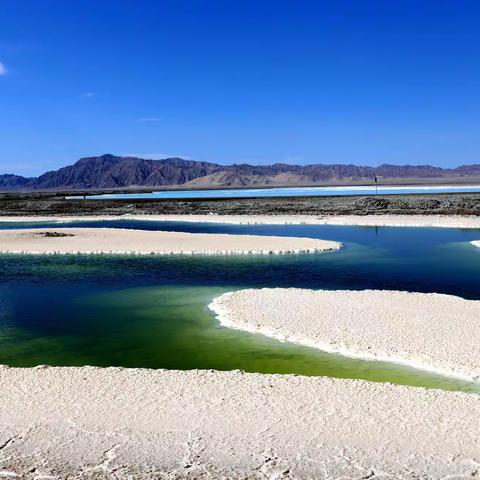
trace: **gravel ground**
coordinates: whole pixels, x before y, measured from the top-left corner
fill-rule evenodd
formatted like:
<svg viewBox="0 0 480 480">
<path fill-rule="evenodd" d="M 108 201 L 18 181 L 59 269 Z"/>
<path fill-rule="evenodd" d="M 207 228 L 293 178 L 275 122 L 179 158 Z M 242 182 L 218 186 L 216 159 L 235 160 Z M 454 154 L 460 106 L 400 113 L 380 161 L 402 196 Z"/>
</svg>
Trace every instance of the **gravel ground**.
<svg viewBox="0 0 480 480">
<path fill-rule="evenodd" d="M 112 200 L 66 200 L 62 198 L 40 196 L 36 198 L 13 195 L 0 199 L 0 215 L 113 215 L 136 214 L 163 215 L 170 214 L 206 214 L 211 213 L 229 215 L 368 215 L 376 214 L 381 215 L 389 214 L 404 215 L 480 215 L 480 193 L 466 194 L 386 195 L 322 197 L 292 197 L 225 199 L 154 200 L 128 200 L 122 199 Z"/>
</svg>

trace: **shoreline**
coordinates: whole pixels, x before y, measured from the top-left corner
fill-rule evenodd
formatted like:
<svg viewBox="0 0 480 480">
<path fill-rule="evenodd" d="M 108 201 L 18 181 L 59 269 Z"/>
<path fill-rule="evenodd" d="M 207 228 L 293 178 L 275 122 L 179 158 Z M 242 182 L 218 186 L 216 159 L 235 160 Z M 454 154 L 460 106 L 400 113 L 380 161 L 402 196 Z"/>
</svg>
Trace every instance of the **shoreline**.
<svg viewBox="0 0 480 480">
<path fill-rule="evenodd" d="M 0 367 L 0 383 L 4 408 L 0 409 L 0 473 L 4 476 L 36 479 L 49 476 L 56 478 L 179 478 L 365 478 L 385 475 L 405 479 L 423 477 L 439 480 L 448 476 L 474 476 L 478 470 L 480 399 L 478 395 L 351 380 L 287 375 L 269 375 L 195 370 L 185 371 L 82 367 L 43 367 L 33 368 Z"/>
<path fill-rule="evenodd" d="M 47 254 L 124 254 L 147 255 L 210 255 L 276 254 L 318 253 L 341 249 L 341 243 L 337 242 L 306 238 L 245 235 L 208 234 L 105 228 L 47 228 L 41 229 L 0 230 L 0 254 L 30 254 L 34 255 Z"/>
<path fill-rule="evenodd" d="M 226 293 L 214 299 L 209 306 L 222 326 L 264 335 L 282 341 L 286 341 L 353 358 L 394 363 L 454 378 L 480 383 L 480 353 L 478 347 L 480 327 L 476 319 L 480 318 L 480 302 L 442 294 L 371 290 L 355 291 L 341 290 L 335 291 L 288 288 L 244 289 Z M 461 338 L 453 338 L 450 332 L 452 325 L 460 325 Z M 278 315 L 279 311 L 283 312 L 281 320 Z M 288 307 L 295 304 L 294 309 Z"/>
<path fill-rule="evenodd" d="M 0 216 L 0 223 L 37 222 L 51 222 L 62 223 L 80 221 L 138 220 L 143 221 L 215 223 L 249 225 L 261 224 L 282 225 L 328 225 L 376 227 L 380 226 L 391 227 L 431 227 L 480 229 L 480 216 L 459 216 L 447 215 L 443 216 L 427 215 L 343 215 L 325 216 L 301 215 L 170 215 L 124 214 L 126 215 L 114 215 L 30 216 Z"/>
</svg>

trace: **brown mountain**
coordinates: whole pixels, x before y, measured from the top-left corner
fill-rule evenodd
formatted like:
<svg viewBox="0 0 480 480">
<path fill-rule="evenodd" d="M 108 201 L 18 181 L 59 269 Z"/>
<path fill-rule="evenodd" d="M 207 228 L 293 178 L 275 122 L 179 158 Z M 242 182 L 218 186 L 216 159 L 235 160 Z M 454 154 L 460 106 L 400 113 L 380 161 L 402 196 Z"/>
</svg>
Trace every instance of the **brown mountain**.
<svg viewBox="0 0 480 480">
<path fill-rule="evenodd" d="M 217 166 L 204 162 L 189 161 L 178 158 L 169 158 L 162 160 L 151 160 L 129 157 L 119 157 L 108 154 L 98 157 L 82 158 L 73 165 L 62 168 L 56 171 L 47 172 L 33 181 L 32 186 L 36 189 L 58 189 L 69 188 L 74 189 L 105 188 L 114 188 L 136 186 L 149 186 L 180 185 L 199 177 L 212 173 Z"/>
<path fill-rule="evenodd" d="M 36 178 L 27 178 L 10 174 L 0 175 L 0 190 L 6 191 L 25 190 L 66 190 L 111 189 L 138 187 L 149 187 L 182 186 L 189 188 L 283 186 L 371 183 L 376 176 L 384 183 L 426 183 L 446 181 L 480 181 L 480 165 L 468 165 L 450 169 L 429 166 L 393 165 L 384 164 L 377 167 L 350 165 L 291 165 L 278 163 L 273 165 L 257 166 L 246 164 L 224 165 L 173 158 L 153 160 L 131 157 L 121 157 L 107 154 L 97 157 L 82 158 L 72 165 L 48 172 Z"/>
</svg>

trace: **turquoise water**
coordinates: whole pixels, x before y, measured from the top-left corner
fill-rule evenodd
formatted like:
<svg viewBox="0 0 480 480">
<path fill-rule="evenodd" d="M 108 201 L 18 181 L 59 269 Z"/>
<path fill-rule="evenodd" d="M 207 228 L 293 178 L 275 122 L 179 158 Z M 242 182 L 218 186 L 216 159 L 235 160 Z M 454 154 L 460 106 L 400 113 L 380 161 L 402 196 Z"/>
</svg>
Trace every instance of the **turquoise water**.
<svg viewBox="0 0 480 480">
<path fill-rule="evenodd" d="M 63 226 L 107 226 L 201 232 L 301 236 L 339 240 L 345 243 L 341 251 L 316 254 L 273 256 L 166 257 L 100 256 L 0 256 L 0 363 L 18 366 L 30 366 L 40 364 L 63 365 L 93 365 L 182 369 L 209 368 L 222 370 L 241 369 L 254 372 L 291 373 L 364 379 L 478 392 L 480 385 L 447 378 L 393 364 L 352 359 L 221 327 L 206 306 L 214 297 L 228 290 L 255 287 L 288 287 L 344 289 L 374 288 L 447 293 L 480 300 L 480 250 L 468 242 L 480 238 L 480 230 L 412 228 L 310 226 L 249 226 L 138 221 L 68 223 Z M 18 224 L 1 224 L 0 228 L 19 228 Z M 41 229 L 48 224 L 36 224 Z"/>
<path fill-rule="evenodd" d="M 245 189 L 223 189 L 201 190 L 179 190 L 175 191 L 169 190 L 146 193 L 140 193 L 92 195 L 87 198 L 92 199 L 131 199 L 154 198 L 163 199 L 186 198 L 239 198 L 244 197 L 321 196 L 350 195 L 371 195 L 376 193 L 384 195 L 389 194 L 456 193 L 480 192 L 480 185 L 473 185 L 471 186 L 414 186 L 410 187 L 400 186 L 378 186 L 377 191 L 374 186 L 352 187 L 348 186 L 330 187 L 296 187 Z M 69 199 L 80 199 L 84 196 L 70 196 Z"/>
</svg>

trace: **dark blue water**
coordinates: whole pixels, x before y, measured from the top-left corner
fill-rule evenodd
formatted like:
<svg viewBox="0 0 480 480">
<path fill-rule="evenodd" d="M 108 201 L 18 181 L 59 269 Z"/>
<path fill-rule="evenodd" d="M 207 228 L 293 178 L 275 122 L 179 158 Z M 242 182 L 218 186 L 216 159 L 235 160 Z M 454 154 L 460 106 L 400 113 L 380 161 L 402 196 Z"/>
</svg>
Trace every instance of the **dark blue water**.
<svg viewBox="0 0 480 480">
<path fill-rule="evenodd" d="M 150 257 L 141 259 L 128 257 L 118 260 L 127 271 L 141 270 L 143 276 L 151 266 L 151 278 L 145 275 L 145 282 L 188 283 L 194 285 L 215 285 L 238 284 L 254 286 L 275 286 L 340 289 L 361 289 L 372 288 L 444 293 L 452 294 L 472 299 L 480 299 L 480 249 L 471 245 L 470 241 L 480 239 L 480 230 L 476 229 L 373 227 L 362 227 L 317 225 L 236 225 L 203 223 L 116 220 L 110 221 L 71 222 L 60 225 L 64 227 L 107 227 L 203 233 L 247 234 L 304 237 L 341 241 L 344 245 L 341 250 L 333 253 L 304 255 L 237 257 L 221 257 L 187 259 Z M 32 228 L 33 224 L 0 224 L 0 228 Z M 61 224 L 39 223 L 35 227 L 44 228 Z M 168 268 L 152 268 L 156 265 L 168 265 Z"/>
</svg>

